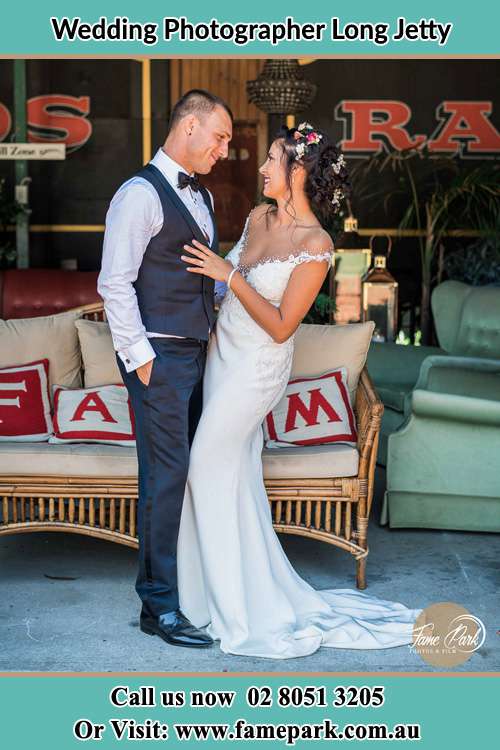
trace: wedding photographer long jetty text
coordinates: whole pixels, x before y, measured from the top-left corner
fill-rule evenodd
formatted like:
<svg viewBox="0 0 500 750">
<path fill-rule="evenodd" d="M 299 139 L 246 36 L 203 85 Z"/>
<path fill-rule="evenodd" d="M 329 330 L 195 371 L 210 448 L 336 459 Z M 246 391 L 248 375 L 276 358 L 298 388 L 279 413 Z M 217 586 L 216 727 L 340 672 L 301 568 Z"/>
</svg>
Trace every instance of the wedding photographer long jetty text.
<svg viewBox="0 0 500 750">
<path fill-rule="evenodd" d="M 338 17 L 333 17 L 327 22 L 297 22 L 292 15 L 278 22 L 226 22 L 213 18 L 205 22 L 192 22 L 186 17 L 164 17 L 161 24 L 154 22 L 135 22 L 124 16 L 117 16 L 113 20 L 101 15 L 98 21 L 89 24 L 78 17 L 51 18 L 52 33 L 57 41 L 96 41 L 139 42 L 148 46 L 156 45 L 161 40 L 166 43 L 175 42 L 228 42 L 238 46 L 244 46 L 252 42 L 268 42 L 274 47 L 283 42 L 322 42 L 328 33 L 332 42 L 365 42 L 380 46 L 399 41 L 431 42 L 442 46 L 446 44 L 453 26 L 450 22 L 442 23 L 432 18 L 428 19 L 422 18 L 417 22 L 408 22 L 405 17 L 398 17 L 394 25 L 394 32 L 391 37 L 391 24 L 384 22 L 344 22 Z"/>
</svg>

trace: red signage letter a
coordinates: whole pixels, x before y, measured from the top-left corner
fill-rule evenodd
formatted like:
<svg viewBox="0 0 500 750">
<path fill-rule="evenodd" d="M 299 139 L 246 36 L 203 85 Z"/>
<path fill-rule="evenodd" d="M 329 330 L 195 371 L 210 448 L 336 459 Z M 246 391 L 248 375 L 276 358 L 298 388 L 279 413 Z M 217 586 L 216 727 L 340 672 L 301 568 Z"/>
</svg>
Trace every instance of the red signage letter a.
<svg viewBox="0 0 500 750">
<path fill-rule="evenodd" d="M 403 150 L 411 148 L 417 148 L 423 144 L 427 138 L 423 135 L 415 135 L 412 139 L 405 128 L 411 117 L 412 111 L 405 103 L 394 100 L 344 100 L 336 108 L 336 118 L 345 120 L 344 115 L 351 115 L 352 121 L 352 133 L 351 138 L 344 138 L 342 142 L 343 151 L 379 153 L 387 142 L 394 150 Z"/>
<path fill-rule="evenodd" d="M 318 415 L 320 407 L 326 413 L 329 422 L 338 422 L 342 420 L 327 400 L 321 393 L 320 388 L 308 391 L 311 397 L 309 407 L 302 401 L 299 393 L 290 394 L 288 397 L 289 402 L 285 430 L 287 432 L 296 429 L 296 423 L 297 415 L 300 414 L 305 421 L 307 426 L 311 426 L 319 424 L 318 419 Z"/>
<path fill-rule="evenodd" d="M 117 421 L 112 416 L 107 407 L 97 392 L 87 393 L 75 411 L 71 421 L 81 421 L 85 419 L 85 412 L 90 411 L 96 411 L 101 414 L 104 422 L 111 422 L 116 423 Z"/>
<path fill-rule="evenodd" d="M 448 118 L 429 141 L 429 151 L 457 153 L 462 146 L 465 154 L 494 154 L 498 154 L 500 150 L 500 134 L 489 119 L 492 109 L 492 101 L 444 101 L 438 111 L 438 115 L 441 120 Z"/>
</svg>

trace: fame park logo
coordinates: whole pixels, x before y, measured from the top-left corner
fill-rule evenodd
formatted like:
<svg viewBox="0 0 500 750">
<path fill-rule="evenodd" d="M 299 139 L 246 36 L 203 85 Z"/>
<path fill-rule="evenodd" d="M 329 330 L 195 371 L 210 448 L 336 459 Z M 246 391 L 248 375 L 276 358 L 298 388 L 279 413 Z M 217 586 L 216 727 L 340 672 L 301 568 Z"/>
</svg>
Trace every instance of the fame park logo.
<svg viewBox="0 0 500 750">
<path fill-rule="evenodd" d="M 413 641 L 409 646 L 410 650 L 419 654 L 427 663 L 437 667 L 451 668 L 464 663 L 483 645 L 486 637 L 485 627 L 481 620 L 463 607 L 453 602 L 437 602 L 422 610 L 413 627 Z"/>
</svg>

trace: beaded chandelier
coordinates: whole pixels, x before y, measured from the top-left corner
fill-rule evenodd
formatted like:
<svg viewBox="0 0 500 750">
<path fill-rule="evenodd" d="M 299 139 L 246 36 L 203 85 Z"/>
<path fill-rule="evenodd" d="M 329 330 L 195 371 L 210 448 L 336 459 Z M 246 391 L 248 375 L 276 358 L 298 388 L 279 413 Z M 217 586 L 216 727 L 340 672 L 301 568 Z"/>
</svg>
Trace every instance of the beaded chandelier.
<svg viewBox="0 0 500 750">
<path fill-rule="evenodd" d="M 297 60 L 273 60 L 267 60 L 262 71 L 256 80 L 246 82 L 246 87 L 249 100 L 266 113 L 271 114 L 290 115 L 307 110 L 313 101 L 317 89 L 316 85 L 305 80 Z"/>
</svg>

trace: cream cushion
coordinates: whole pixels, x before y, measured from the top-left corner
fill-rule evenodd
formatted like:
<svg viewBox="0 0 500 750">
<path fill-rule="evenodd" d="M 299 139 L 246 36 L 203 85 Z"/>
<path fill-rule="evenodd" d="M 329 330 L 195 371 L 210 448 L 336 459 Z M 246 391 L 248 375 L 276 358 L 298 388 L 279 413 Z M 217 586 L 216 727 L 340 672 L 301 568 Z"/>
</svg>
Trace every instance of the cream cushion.
<svg viewBox="0 0 500 750">
<path fill-rule="evenodd" d="M 45 358 L 49 359 L 49 390 L 52 395 L 52 385 L 56 384 L 70 388 L 81 388 L 81 355 L 75 322 L 82 314 L 77 311 L 69 311 L 49 316 L 21 319 L 0 320 L 0 368 L 23 364 Z"/>
<path fill-rule="evenodd" d="M 85 388 L 112 384 L 121 384 L 123 380 L 116 361 L 115 351 L 109 326 L 107 322 L 93 321 L 82 319 L 75 322 L 78 333 L 81 348 L 84 371 L 84 384 Z"/>
<path fill-rule="evenodd" d="M 341 325 L 329 325 L 303 324 L 299 326 L 295 339 L 295 346 L 291 378 L 322 374 L 334 369 L 345 367 L 348 375 L 347 379 L 350 397 L 353 404 L 360 375 L 365 363 L 375 324 L 370 322 Z"/>
<path fill-rule="evenodd" d="M 5 442 L 0 445 L 0 474 L 30 476 L 42 475 L 88 477 L 136 477 L 138 469 L 136 446 L 119 446 L 107 444 L 75 443 L 54 444 L 50 443 L 27 443 L 23 444 L 11 442 Z"/>
<path fill-rule="evenodd" d="M 282 448 L 273 448 L 265 449 L 263 453 L 264 477 L 268 479 L 295 479 L 343 477 L 356 476 L 358 472 L 359 455 L 356 448 L 345 444 L 328 444 L 315 446 L 297 446 Z"/>
<path fill-rule="evenodd" d="M 42 475 L 88 477 L 111 477 L 124 478 L 137 476 L 137 461 L 136 448 L 103 444 L 88 444 L 82 443 L 62 444 L 4 442 L 0 444 L 0 474 L 7 475 L 38 476 Z M 339 444 L 333 445 L 286 448 L 263 450 L 264 477 L 268 479 L 316 478 L 355 476 L 358 470 L 358 452 L 354 447 Z"/>
</svg>

